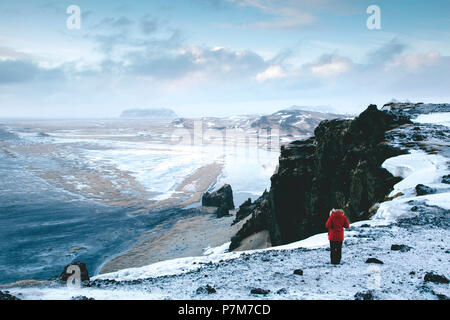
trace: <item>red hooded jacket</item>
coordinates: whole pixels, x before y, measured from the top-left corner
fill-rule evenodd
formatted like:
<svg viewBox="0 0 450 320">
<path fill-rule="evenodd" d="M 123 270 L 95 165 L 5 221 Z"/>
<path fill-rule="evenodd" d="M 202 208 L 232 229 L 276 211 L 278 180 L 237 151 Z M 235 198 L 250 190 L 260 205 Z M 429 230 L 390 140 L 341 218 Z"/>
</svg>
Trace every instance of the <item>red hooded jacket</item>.
<svg viewBox="0 0 450 320">
<path fill-rule="evenodd" d="M 325 226 L 328 230 L 328 237 L 330 241 L 343 241 L 344 239 L 344 232 L 343 228 L 349 228 L 349 223 L 347 219 L 344 215 L 342 211 L 338 211 L 333 213 L 332 213 L 328 220 L 327 221 Z"/>
</svg>

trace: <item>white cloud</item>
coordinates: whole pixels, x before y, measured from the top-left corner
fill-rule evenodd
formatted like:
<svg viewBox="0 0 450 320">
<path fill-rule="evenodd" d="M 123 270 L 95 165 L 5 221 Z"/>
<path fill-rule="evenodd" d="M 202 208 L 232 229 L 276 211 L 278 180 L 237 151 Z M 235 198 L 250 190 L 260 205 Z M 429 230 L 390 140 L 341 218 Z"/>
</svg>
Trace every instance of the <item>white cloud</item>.
<svg viewBox="0 0 450 320">
<path fill-rule="evenodd" d="M 393 66 L 398 67 L 402 67 L 410 71 L 416 71 L 423 67 L 428 67 L 436 65 L 440 63 L 441 56 L 439 51 L 431 51 L 425 54 L 413 54 L 397 57 L 394 61 Z"/>
<path fill-rule="evenodd" d="M 20 52 L 8 47 L 0 47 L 0 60 L 10 60 L 25 59 L 29 59 L 30 57 L 30 55 L 23 52 Z"/>
<path fill-rule="evenodd" d="M 273 79 L 277 79 L 285 77 L 286 75 L 281 66 L 277 65 L 273 65 L 271 66 L 270 66 L 264 71 L 256 75 L 255 78 L 258 81 L 264 81 Z"/>
<path fill-rule="evenodd" d="M 321 77 L 335 77 L 340 75 L 351 70 L 353 65 L 353 63 L 348 59 L 343 57 L 335 56 L 322 56 L 318 62 L 311 64 L 307 65 L 307 67 L 313 75 Z"/>
</svg>

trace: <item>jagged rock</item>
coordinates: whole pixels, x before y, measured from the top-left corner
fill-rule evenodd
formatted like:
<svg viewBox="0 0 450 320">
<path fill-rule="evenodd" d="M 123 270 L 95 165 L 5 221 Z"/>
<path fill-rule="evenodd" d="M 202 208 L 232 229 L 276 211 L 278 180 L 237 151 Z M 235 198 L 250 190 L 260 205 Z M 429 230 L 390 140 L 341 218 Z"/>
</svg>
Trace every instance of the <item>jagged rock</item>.
<svg viewBox="0 0 450 320">
<path fill-rule="evenodd" d="M 250 198 L 249 198 L 241 205 L 240 205 L 235 218 L 231 225 L 233 225 L 242 220 L 246 217 L 252 213 L 252 211 L 255 207 Z"/>
<path fill-rule="evenodd" d="M 371 263 L 380 264 L 384 264 L 381 260 L 374 258 L 369 258 L 364 262 L 367 263 Z"/>
<path fill-rule="evenodd" d="M 229 215 L 229 210 L 234 209 L 233 194 L 231 186 L 226 184 L 216 191 L 211 193 L 207 192 L 203 195 L 202 200 L 202 206 L 217 207 L 221 209 L 216 212 L 219 218 L 219 216 Z"/>
<path fill-rule="evenodd" d="M 0 291 L 0 300 L 22 300 L 20 299 L 15 296 L 10 294 L 9 291 Z"/>
<path fill-rule="evenodd" d="M 449 282 L 449 281 L 445 276 L 433 273 L 434 272 L 427 272 L 424 277 L 424 281 L 427 282 L 431 282 L 441 284 L 448 284 Z"/>
<path fill-rule="evenodd" d="M 280 295 L 285 294 L 287 294 L 287 289 L 286 288 L 283 288 L 279 289 L 276 293 Z"/>
<path fill-rule="evenodd" d="M 253 234 L 263 230 L 269 231 L 272 245 L 280 245 L 304 239 L 312 235 L 326 231 L 324 226 L 331 208 L 343 208 L 351 222 L 367 219 L 369 215 L 369 210 L 376 202 L 382 202 L 391 189 L 402 178 L 393 176 L 380 165 L 388 158 L 406 153 L 385 143 L 385 133 L 402 124 L 411 123 L 408 116 L 388 111 L 379 111 L 375 105 L 371 105 L 355 119 L 338 119 L 322 121 L 314 131 L 315 136 L 306 140 L 296 141 L 282 146 L 277 170 L 271 178 L 271 187 L 266 198 L 253 209 L 251 217 L 232 239 L 230 250 L 239 247 L 240 241 Z"/>
<path fill-rule="evenodd" d="M 444 177 L 443 175 L 441 182 L 446 184 L 450 184 L 450 175 L 445 175 Z"/>
<path fill-rule="evenodd" d="M 88 281 L 90 280 L 89 274 L 85 263 L 77 261 L 76 261 L 64 267 L 63 272 L 62 270 L 61 274 L 55 278 L 61 282 L 66 283 L 68 279 L 73 273 L 67 273 L 67 271 L 68 267 L 74 265 L 79 267 L 80 269 L 80 278 L 81 282 Z"/>
<path fill-rule="evenodd" d="M 255 209 L 251 216 L 244 224 L 241 228 L 231 239 L 231 243 L 228 251 L 232 251 L 239 247 L 239 246 L 244 239 L 259 232 L 270 229 L 270 219 L 271 217 L 270 212 L 270 208 L 268 200 L 264 200 Z"/>
<path fill-rule="evenodd" d="M 436 190 L 427 186 L 426 186 L 422 184 L 418 184 L 415 188 L 416 192 L 416 195 L 419 196 L 430 194 L 432 194 L 436 192 Z"/>
<path fill-rule="evenodd" d="M 421 141 L 425 140 L 425 137 L 423 135 L 416 133 L 412 135 L 412 139 L 415 141 Z"/>
<path fill-rule="evenodd" d="M 73 300 L 82 301 L 87 300 L 85 301 L 90 300 L 95 300 L 94 298 L 90 298 L 85 296 L 74 296 L 70 299 Z"/>
<path fill-rule="evenodd" d="M 253 288 L 255 289 L 251 289 L 250 293 L 252 294 L 261 295 L 266 295 L 270 293 L 270 290 L 267 290 L 259 288 Z"/>
<path fill-rule="evenodd" d="M 293 274 L 302 276 L 303 274 L 303 270 L 301 269 L 297 269 L 295 270 L 294 270 Z"/>
<path fill-rule="evenodd" d="M 197 294 L 211 294 L 216 293 L 216 289 L 209 285 L 209 284 L 204 287 L 201 287 L 197 288 L 196 293 Z"/>
<path fill-rule="evenodd" d="M 450 298 L 444 294 L 441 294 L 436 292 L 432 290 L 432 293 L 439 299 L 437 300 L 442 300 L 447 301 L 445 300 L 450 300 Z"/>
<path fill-rule="evenodd" d="M 229 214 L 229 210 L 227 204 L 224 203 L 220 206 L 219 206 L 215 212 L 217 218 L 222 218 L 220 217 L 228 216 Z"/>
<path fill-rule="evenodd" d="M 442 294 L 434 292 L 434 293 L 440 301 L 441 300 L 446 301 L 450 300 L 450 298 L 444 294 Z"/>
<path fill-rule="evenodd" d="M 406 245 L 400 245 L 394 244 L 391 246 L 391 250 L 394 251 L 406 252 L 411 250 L 412 248 Z"/>
<path fill-rule="evenodd" d="M 263 194 L 253 203 L 252 202 L 250 198 L 241 205 L 240 205 L 235 218 L 232 224 L 233 225 L 242 220 L 251 214 L 255 209 L 257 207 L 261 204 L 261 202 L 267 199 L 268 197 L 268 193 L 266 189 Z"/>
<path fill-rule="evenodd" d="M 354 295 L 355 300 L 375 300 L 375 297 L 372 291 L 368 290 L 370 291 L 363 292 L 359 292 Z"/>
</svg>

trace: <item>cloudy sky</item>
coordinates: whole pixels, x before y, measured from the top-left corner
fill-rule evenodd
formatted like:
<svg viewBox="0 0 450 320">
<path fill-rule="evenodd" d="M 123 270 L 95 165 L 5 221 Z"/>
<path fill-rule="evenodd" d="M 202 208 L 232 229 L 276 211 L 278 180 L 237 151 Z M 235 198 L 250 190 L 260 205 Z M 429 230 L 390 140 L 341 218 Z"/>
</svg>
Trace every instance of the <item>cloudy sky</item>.
<svg viewBox="0 0 450 320">
<path fill-rule="evenodd" d="M 0 2 L 0 117 L 114 117 L 127 108 L 170 108 L 182 116 L 223 116 L 235 114 L 269 113 L 292 105 L 326 107 L 338 112 L 357 113 L 370 103 L 381 105 L 393 99 L 428 102 L 450 102 L 450 2 L 446 0 L 421 1 L 411 0 L 370 0 L 168 0 L 126 1 L 108 0 L 34 1 L 16 0 Z M 376 4 L 380 9 L 381 30 L 369 30 L 367 7 Z M 68 28 L 67 21 L 70 16 L 66 8 L 76 4 L 81 10 L 80 29 Z"/>
</svg>

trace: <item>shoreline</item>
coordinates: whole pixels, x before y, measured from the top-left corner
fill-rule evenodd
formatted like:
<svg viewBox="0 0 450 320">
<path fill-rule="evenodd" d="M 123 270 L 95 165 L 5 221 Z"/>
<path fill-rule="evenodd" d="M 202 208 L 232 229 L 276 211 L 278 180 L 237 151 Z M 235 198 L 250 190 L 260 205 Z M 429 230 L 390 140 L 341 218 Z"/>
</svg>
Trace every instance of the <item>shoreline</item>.
<svg viewBox="0 0 450 320">
<path fill-rule="evenodd" d="M 232 226 L 231 224 L 235 217 L 236 210 L 230 211 L 230 216 L 218 218 L 212 213 L 214 208 L 199 207 L 201 214 L 180 219 L 173 224 L 170 228 L 164 228 L 166 223 L 162 223 L 154 228 L 143 233 L 139 238 L 138 242 L 129 249 L 104 262 L 98 269 L 97 275 L 109 273 L 124 269 L 140 267 L 152 264 L 158 262 L 178 258 L 194 256 L 203 256 L 206 249 L 220 246 L 230 241 L 231 237 L 240 229 L 247 219 L 245 219 Z"/>
</svg>

